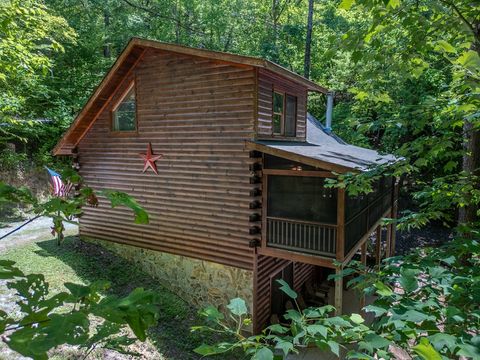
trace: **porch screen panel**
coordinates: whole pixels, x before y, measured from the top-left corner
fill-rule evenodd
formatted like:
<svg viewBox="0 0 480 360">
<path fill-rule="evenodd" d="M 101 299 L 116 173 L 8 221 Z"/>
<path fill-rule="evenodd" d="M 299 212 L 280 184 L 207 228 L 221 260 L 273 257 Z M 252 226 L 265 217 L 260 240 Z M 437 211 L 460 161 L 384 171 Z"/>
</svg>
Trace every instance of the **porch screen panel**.
<svg viewBox="0 0 480 360">
<path fill-rule="evenodd" d="M 314 177 L 286 176 L 274 176 L 270 175 L 268 178 L 268 193 L 267 216 L 272 217 L 332 224 L 336 224 L 337 214 L 337 197 L 336 190 L 324 188 L 324 178 Z"/>
</svg>

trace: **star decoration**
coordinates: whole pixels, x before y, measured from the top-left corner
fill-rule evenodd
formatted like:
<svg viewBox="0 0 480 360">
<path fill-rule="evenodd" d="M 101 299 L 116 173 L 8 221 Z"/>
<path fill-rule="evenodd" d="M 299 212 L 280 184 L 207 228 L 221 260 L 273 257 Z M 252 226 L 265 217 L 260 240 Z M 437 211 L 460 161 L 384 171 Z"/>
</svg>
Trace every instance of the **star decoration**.
<svg viewBox="0 0 480 360">
<path fill-rule="evenodd" d="M 164 156 L 162 155 L 153 155 L 152 150 L 151 143 L 148 143 L 147 147 L 147 151 L 146 154 L 139 154 L 144 160 L 144 165 L 143 172 L 144 172 L 150 167 L 154 172 L 154 173 L 158 175 L 157 167 L 156 166 L 155 161 L 156 161 Z"/>
</svg>

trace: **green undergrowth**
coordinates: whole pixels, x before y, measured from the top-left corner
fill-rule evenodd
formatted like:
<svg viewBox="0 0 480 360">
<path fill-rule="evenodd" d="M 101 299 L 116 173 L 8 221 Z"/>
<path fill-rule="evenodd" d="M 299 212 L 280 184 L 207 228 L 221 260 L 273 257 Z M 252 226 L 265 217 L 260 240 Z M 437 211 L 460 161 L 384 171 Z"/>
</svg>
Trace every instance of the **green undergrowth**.
<svg viewBox="0 0 480 360">
<path fill-rule="evenodd" d="M 160 311 L 160 319 L 158 325 L 150 330 L 149 340 L 157 350 L 159 354 L 150 354 L 152 359 L 200 359 L 198 355 L 194 354 L 192 350 L 208 339 L 205 334 L 191 333 L 190 327 L 198 324 L 202 321 L 198 315 L 196 309 L 190 306 L 183 300 L 165 288 L 155 279 L 144 272 L 137 266 L 115 255 L 99 246 L 84 242 L 73 236 L 65 238 L 63 245 L 58 246 L 55 239 L 47 240 L 12 249 L 0 255 L 0 259 L 15 261 L 17 266 L 25 273 L 42 273 L 50 285 L 51 294 L 65 290 L 63 284 L 69 282 L 88 284 L 98 280 L 108 280 L 111 284 L 110 292 L 119 296 L 126 295 L 135 288 L 140 287 L 158 292 L 161 300 Z M 55 359 L 70 358 L 66 349 L 63 354 L 56 355 Z M 218 359 L 232 359 L 231 354 L 227 357 Z"/>
</svg>

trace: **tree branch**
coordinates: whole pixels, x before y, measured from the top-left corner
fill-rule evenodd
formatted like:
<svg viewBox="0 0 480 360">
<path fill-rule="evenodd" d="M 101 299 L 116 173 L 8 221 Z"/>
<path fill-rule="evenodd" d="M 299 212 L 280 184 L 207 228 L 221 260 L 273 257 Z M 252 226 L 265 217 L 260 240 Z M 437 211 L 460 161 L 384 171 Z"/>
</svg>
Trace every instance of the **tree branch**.
<svg viewBox="0 0 480 360">
<path fill-rule="evenodd" d="M 477 42 L 480 42 L 480 38 L 478 32 L 475 28 L 472 23 L 469 22 L 460 10 L 457 5 L 446 0 L 441 0 L 441 2 L 442 2 L 453 9 L 454 11 L 467 26 L 471 31 L 475 38 Z"/>
<path fill-rule="evenodd" d="M 195 28 L 193 28 L 187 25 L 182 24 L 179 18 L 164 15 L 155 10 L 136 4 L 129 0 L 123 0 L 123 2 L 130 6 L 134 8 L 148 13 L 149 14 L 162 19 L 175 22 L 176 26 L 179 26 L 185 29 L 196 33 L 203 36 L 205 35 L 205 33 Z"/>
</svg>

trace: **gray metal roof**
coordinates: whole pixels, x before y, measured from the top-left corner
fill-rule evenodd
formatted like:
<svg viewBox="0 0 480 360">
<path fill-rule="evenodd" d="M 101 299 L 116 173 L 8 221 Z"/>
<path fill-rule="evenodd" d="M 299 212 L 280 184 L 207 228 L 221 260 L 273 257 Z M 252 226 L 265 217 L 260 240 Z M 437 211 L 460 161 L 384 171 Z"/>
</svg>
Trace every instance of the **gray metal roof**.
<svg viewBox="0 0 480 360">
<path fill-rule="evenodd" d="M 307 142 L 269 141 L 256 141 L 255 143 L 271 148 L 329 163 L 356 170 L 365 171 L 374 166 L 392 163 L 399 159 L 392 155 L 382 155 L 376 151 L 348 144 L 340 138 L 332 133 L 328 133 L 323 125 L 318 122 L 314 117 L 308 114 L 307 119 Z"/>
</svg>

